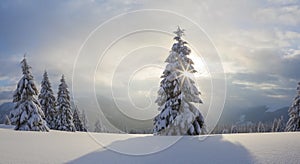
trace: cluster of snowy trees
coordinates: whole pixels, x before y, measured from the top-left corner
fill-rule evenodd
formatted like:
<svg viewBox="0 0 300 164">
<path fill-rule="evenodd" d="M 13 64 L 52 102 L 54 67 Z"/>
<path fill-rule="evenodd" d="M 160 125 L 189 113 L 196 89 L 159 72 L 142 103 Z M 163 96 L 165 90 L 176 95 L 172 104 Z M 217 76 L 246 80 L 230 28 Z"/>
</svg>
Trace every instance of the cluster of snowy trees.
<svg viewBox="0 0 300 164">
<path fill-rule="evenodd" d="M 207 133 L 204 118 L 199 109 L 196 108 L 195 103 L 202 103 L 200 97 L 200 93 L 192 79 L 193 75 L 196 71 L 193 66 L 193 61 L 188 57 L 191 52 L 187 42 L 182 39 L 185 30 L 179 28 L 173 33 L 177 34 L 174 38 L 175 42 L 172 47 L 169 55 L 165 61 L 167 64 L 161 78 L 160 87 L 158 91 L 158 97 L 155 102 L 158 104 L 160 113 L 154 118 L 154 124 L 153 131 L 154 135 L 198 135 Z M 22 71 L 23 75 L 18 84 L 13 96 L 14 109 L 6 119 L 4 123 L 15 125 L 15 130 L 48 131 L 51 129 L 67 131 L 87 131 L 87 119 L 84 110 L 82 115 L 76 106 L 72 111 L 69 91 L 64 76 L 62 75 L 58 89 L 57 98 L 55 98 L 46 70 L 41 83 L 41 89 L 39 93 L 34 82 L 33 75 L 25 57 L 21 62 Z M 288 111 L 290 118 L 285 126 L 283 117 L 274 119 L 273 123 L 264 123 L 260 122 L 256 124 L 236 125 L 226 125 L 214 127 L 213 133 L 238 133 L 296 131 L 300 131 L 300 81 L 297 88 L 297 95 Z M 95 124 L 95 132 L 107 132 L 107 129 L 102 125 L 101 120 L 97 120 Z M 131 133 L 136 133 L 136 131 L 131 131 Z"/>
<path fill-rule="evenodd" d="M 264 122 L 266 123 L 259 122 L 255 124 L 256 123 L 252 123 L 233 125 L 220 125 L 216 126 L 212 132 L 212 133 L 216 134 L 229 133 L 241 133 L 272 132 L 283 132 L 300 131 L 300 83 L 299 81 L 297 88 L 297 94 L 294 99 L 288 111 L 289 117 L 288 121 L 284 120 L 283 116 L 274 119 L 273 122 Z"/>
<path fill-rule="evenodd" d="M 297 94 L 288 112 L 289 112 L 289 117 L 290 117 L 286 125 L 286 131 L 300 131 L 300 83 L 299 81 L 297 88 Z"/>
<path fill-rule="evenodd" d="M 39 93 L 34 82 L 34 78 L 31 72 L 31 68 L 28 64 L 26 59 L 24 55 L 24 59 L 21 62 L 22 71 L 23 75 L 18 84 L 13 96 L 14 108 L 10 113 L 9 117 L 7 117 L 7 124 L 11 124 L 15 125 L 15 130 L 36 131 L 49 131 L 49 129 L 61 130 L 66 131 L 87 131 L 86 126 L 87 122 L 85 114 L 81 119 L 79 111 L 76 107 L 74 110 L 74 114 L 71 108 L 70 93 L 64 77 L 62 74 L 58 91 L 57 98 L 56 100 L 46 70 L 43 75 L 43 79 L 41 83 L 41 89 Z M 83 117 L 85 120 L 81 121 Z M 35 97 L 38 96 L 38 99 Z"/>
<path fill-rule="evenodd" d="M 242 124 L 224 125 L 217 125 L 212 132 L 213 134 L 217 134 L 236 133 L 254 133 L 273 132 L 284 132 L 285 130 L 285 121 L 283 120 L 283 116 L 279 117 L 281 118 L 275 118 L 273 122 L 264 122 L 264 123 L 260 121 L 258 123 L 254 123 L 250 122 Z"/>
<path fill-rule="evenodd" d="M 229 133 L 243 133 L 264 132 L 282 132 L 286 131 L 287 132 L 296 131 L 300 131 L 300 83 L 299 81 L 296 91 L 297 89 L 297 94 L 294 99 L 288 111 L 289 117 L 288 121 L 286 123 L 282 115 L 280 118 L 275 118 L 273 122 L 269 122 L 265 123 L 259 122 L 257 124 L 249 123 L 251 124 L 233 125 L 219 125 L 215 127 L 212 133 L 216 134 Z"/>
</svg>

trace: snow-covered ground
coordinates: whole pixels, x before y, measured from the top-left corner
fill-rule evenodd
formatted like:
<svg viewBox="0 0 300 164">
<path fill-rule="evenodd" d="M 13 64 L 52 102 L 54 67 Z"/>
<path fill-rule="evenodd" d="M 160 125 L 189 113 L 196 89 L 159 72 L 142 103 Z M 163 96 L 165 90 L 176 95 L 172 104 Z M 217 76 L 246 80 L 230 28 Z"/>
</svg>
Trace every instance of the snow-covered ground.
<svg viewBox="0 0 300 164">
<path fill-rule="evenodd" d="M 300 133 L 273 133 L 239 134 L 212 135 L 199 137 L 172 137 L 144 135 L 112 134 L 97 133 L 71 132 L 52 131 L 48 133 L 46 132 L 37 132 L 15 131 L 4 126 L 0 126 L 0 163 L 120 163 L 124 164 L 129 163 L 224 163 L 300 163 L 300 142 L 299 144 Z"/>
</svg>

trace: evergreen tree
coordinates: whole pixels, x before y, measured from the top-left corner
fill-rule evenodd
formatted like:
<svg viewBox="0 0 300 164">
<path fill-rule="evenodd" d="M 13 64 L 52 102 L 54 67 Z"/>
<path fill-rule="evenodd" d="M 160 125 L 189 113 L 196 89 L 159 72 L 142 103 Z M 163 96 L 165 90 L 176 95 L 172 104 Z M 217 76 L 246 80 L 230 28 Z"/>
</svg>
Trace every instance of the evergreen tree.
<svg viewBox="0 0 300 164">
<path fill-rule="evenodd" d="M 238 133 L 238 130 L 236 125 L 232 125 L 231 128 L 231 133 Z"/>
<path fill-rule="evenodd" d="M 278 132 L 283 132 L 285 128 L 283 116 L 281 116 L 278 120 L 276 130 Z"/>
<path fill-rule="evenodd" d="M 184 35 L 184 31 L 178 27 L 177 31 L 173 32 L 177 35 L 173 38 L 177 41 L 173 44 L 172 49 L 166 61 L 167 65 L 165 69 L 161 78 L 163 78 L 160 84 L 160 88 L 158 92 L 158 97 L 156 103 L 158 104 L 160 113 L 154 118 L 154 134 L 159 135 L 197 135 L 202 134 L 206 132 L 205 128 L 204 119 L 200 111 L 191 103 L 202 103 L 202 101 L 199 97 L 200 93 L 196 87 L 194 82 L 191 78 L 192 74 L 196 72 L 193 66 L 193 61 L 187 56 L 190 54 L 191 50 L 186 46 L 187 42 L 183 41 L 181 37 Z"/>
<path fill-rule="evenodd" d="M 45 71 L 43 75 L 43 79 L 41 83 L 41 90 L 38 98 L 41 105 L 41 107 L 45 115 L 45 119 L 49 128 L 54 129 L 56 128 L 55 121 L 56 112 L 55 105 L 56 107 L 56 102 L 52 88 L 48 76 L 47 72 Z"/>
<path fill-rule="evenodd" d="M 82 122 L 79 116 L 80 114 L 80 113 L 77 107 L 76 106 L 73 114 L 73 122 L 76 129 L 76 131 L 82 131 L 86 132 L 87 131 L 84 127 Z"/>
<path fill-rule="evenodd" d="M 253 132 L 252 127 L 248 127 L 248 133 L 252 133 Z"/>
<path fill-rule="evenodd" d="M 222 134 L 226 134 L 230 132 L 229 131 L 228 129 L 223 129 L 222 132 Z"/>
<path fill-rule="evenodd" d="M 8 116 L 6 114 L 5 119 L 5 120 L 4 124 L 7 125 L 11 125 L 11 122 Z"/>
<path fill-rule="evenodd" d="M 295 97 L 293 102 L 291 106 L 288 111 L 290 117 L 286 125 L 285 131 L 300 131 L 300 81 L 298 84 L 297 91 L 298 93 L 296 97 Z"/>
<path fill-rule="evenodd" d="M 12 123 L 12 124 L 16 125 L 15 130 L 36 131 L 49 131 L 49 128 L 48 128 L 44 119 L 44 114 L 38 101 L 35 97 L 38 93 L 38 91 L 34 82 L 34 78 L 31 72 L 31 68 L 27 63 L 25 56 L 24 57 L 24 58 L 21 62 L 21 64 L 23 76 L 18 83 L 17 88 L 14 93 L 13 98 L 14 106 L 15 104 L 14 109 L 10 114 L 10 119 Z"/>
<path fill-rule="evenodd" d="M 102 123 L 100 119 L 98 119 L 95 123 L 95 130 L 94 131 L 99 133 L 100 132 L 106 132 L 107 131 L 105 127 Z"/>
<path fill-rule="evenodd" d="M 100 120 L 97 120 L 95 123 L 95 130 L 93 131 L 98 132 L 102 132 L 102 129 Z"/>
<path fill-rule="evenodd" d="M 276 117 L 273 122 L 272 128 L 272 132 L 277 132 L 278 121 Z"/>
<path fill-rule="evenodd" d="M 57 114 L 58 112 L 56 119 L 56 128 L 54 129 L 65 131 L 74 131 L 76 130 L 73 122 L 73 118 L 71 108 L 69 92 L 68 87 L 65 81 L 64 76 L 63 74 L 61 80 L 61 82 L 58 89 L 57 104 Z"/>
<path fill-rule="evenodd" d="M 257 132 L 265 132 L 265 128 L 263 123 L 261 122 L 259 122 L 257 128 Z"/>
<path fill-rule="evenodd" d="M 88 130 L 88 120 L 86 115 L 85 110 L 83 110 L 81 116 L 82 123 L 84 128 L 87 130 Z"/>
</svg>

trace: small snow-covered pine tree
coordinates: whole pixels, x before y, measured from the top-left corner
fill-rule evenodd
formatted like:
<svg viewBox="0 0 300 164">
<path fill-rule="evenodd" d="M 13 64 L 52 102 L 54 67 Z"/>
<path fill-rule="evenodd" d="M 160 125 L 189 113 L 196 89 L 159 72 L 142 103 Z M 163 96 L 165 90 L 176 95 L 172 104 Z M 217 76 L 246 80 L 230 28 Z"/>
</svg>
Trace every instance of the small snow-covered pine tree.
<svg viewBox="0 0 300 164">
<path fill-rule="evenodd" d="M 278 132 L 283 132 L 285 128 L 283 116 L 281 116 L 278 120 L 276 130 Z"/>
<path fill-rule="evenodd" d="M 236 125 L 232 125 L 231 128 L 231 133 L 238 133 L 238 129 Z"/>
<path fill-rule="evenodd" d="M 74 131 L 76 130 L 73 122 L 73 117 L 72 115 L 70 99 L 68 87 L 65 81 L 64 76 L 63 74 L 61 80 L 61 82 L 58 89 L 57 104 L 57 113 L 58 113 L 56 117 L 56 128 L 54 129 L 65 131 Z"/>
<path fill-rule="evenodd" d="M 7 125 L 11 125 L 11 122 L 8 116 L 6 114 L 5 119 L 5 120 L 4 124 Z"/>
<path fill-rule="evenodd" d="M 193 66 L 193 62 L 188 56 L 191 51 L 186 45 L 188 43 L 180 38 L 184 35 L 184 31 L 178 27 L 177 31 L 173 32 L 177 35 L 173 38 L 177 41 L 173 45 L 169 55 L 165 62 L 168 63 L 166 67 L 161 78 L 163 78 L 160 84 L 160 88 L 158 92 L 158 97 L 155 102 L 158 104 L 160 113 L 154 118 L 154 128 L 153 130 L 155 135 L 195 135 L 204 134 L 206 131 L 203 117 L 199 110 L 191 103 L 202 103 L 202 101 L 199 97 L 200 93 L 196 87 L 194 82 L 191 78 L 196 71 Z"/>
<path fill-rule="evenodd" d="M 81 131 L 85 132 L 87 131 L 84 127 L 82 122 L 79 116 L 80 114 L 79 109 L 78 111 L 77 105 L 74 110 L 73 117 L 73 122 L 75 126 L 76 130 L 77 131 Z"/>
<path fill-rule="evenodd" d="M 272 132 L 277 132 L 278 121 L 276 117 L 273 122 L 272 128 Z"/>
<path fill-rule="evenodd" d="M 35 97 L 38 93 L 38 91 L 34 82 L 34 78 L 31 72 L 31 68 L 28 64 L 26 59 L 24 55 L 24 59 L 21 61 L 22 73 L 23 71 L 23 76 L 18 83 L 17 88 L 14 93 L 13 98 L 14 105 L 14 110 L 10 112 L 10 119 L 12 123 L 12 124 L 16 125 L 15 130 L 34 131 L 49 131 L 49 129 L 46 124 L 45 120 L 43 118 L 45 117 L 40 105 L 38 101 Z"/>
<path fill-rule="evenodd" d="M 295 97 L 293 102 L 288 111 L 290 117 L 286 125 L 285 131 L 300 131 L 300 83 L 299 81 L 297 88 L 297 92 L 298 92 L 296 97 Z"/>
<path fill-rule="evenodd" d="M 45 71 L 43 75 L 43 79 L 41 83 L 41 90 L 39 95 L 38 98 L 41 105 L 41 109 L 42 109 L 45 115 L 45 119 L 49 128 L 51 129 L 55 129 L 56 126 L 55 121 L 56 112 L 55 105 L 56 107 L 56 102 L 52 88 L 48 76 L 47 72 Z"/>
<path fill-rule="evenodd" d="M 80 118 L 81 118 L 83 126 L 87 131 L 88 128 L 88 120 L 86 115 L 85 110 L 82 110 L 82 113 Z"/>
<path fill-rule="evenodd" d="M 248 133 L 252 133 L 253 132 L 252 127 L 248 127 Z"/>
<path fill-rule="evenodd" d="M 229 130 L 225 128 L 225 129 L 222 130 L 222 134 L 226 134 L 229 133 Z"/>
<path fill-rule="evenodd" d="M 106 132 L 106 128 L 105 127 L 102 123 L 101 120 L 98 119 L 95 123 L 95 128 L 94 132 L 99 132 L 97 133 L 102 132 Z"/>
<path fill-rule="evenodd" d="M 265 132 L 265 127 L 263 123 L 261 122 L 259 122 L 257 128 L 257 132 Z"/>
<path fill-rule="evenodd" d="M 98 119 L 95 123 L 95 128 L 94 132 L 101 132 L 102 128 L 101 130 L 101 124 L 99 120 Z"/>
</svg>

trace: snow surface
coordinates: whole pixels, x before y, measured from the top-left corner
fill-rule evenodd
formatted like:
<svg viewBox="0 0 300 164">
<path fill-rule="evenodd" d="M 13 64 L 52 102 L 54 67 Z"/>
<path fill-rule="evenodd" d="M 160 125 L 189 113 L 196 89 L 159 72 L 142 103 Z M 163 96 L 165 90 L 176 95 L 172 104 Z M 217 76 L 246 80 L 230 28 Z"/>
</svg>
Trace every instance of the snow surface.
<svg viewBox="0 0 300 164">
<path fill-rule="evenodd" d="M 177 137 L 173 136 L 163 136 L 120 134 L 92 133 L 78 132 L 69 132 L 57 131 L 43 132 L 15 131 L 4 125 L 0 125 L 0 163 L 120 163 L 124 164 L 129 163 L 300 163 L 300 157 L 299 155 L 300 147 L 298 140 L 300 136 L 300 132 L 278 133 L 263 133 L 211 135 L 198 137 L 194 136 Z"/>
</svg>

